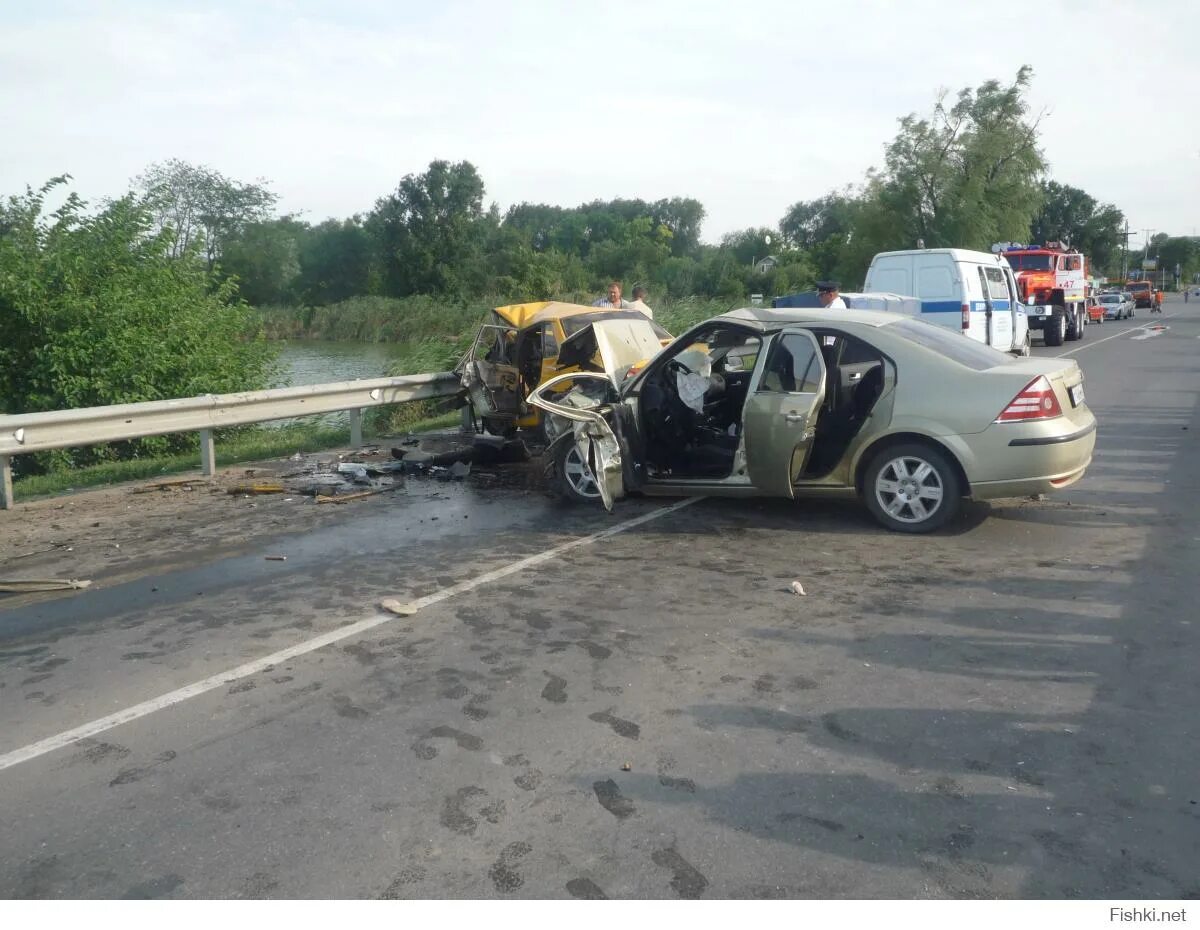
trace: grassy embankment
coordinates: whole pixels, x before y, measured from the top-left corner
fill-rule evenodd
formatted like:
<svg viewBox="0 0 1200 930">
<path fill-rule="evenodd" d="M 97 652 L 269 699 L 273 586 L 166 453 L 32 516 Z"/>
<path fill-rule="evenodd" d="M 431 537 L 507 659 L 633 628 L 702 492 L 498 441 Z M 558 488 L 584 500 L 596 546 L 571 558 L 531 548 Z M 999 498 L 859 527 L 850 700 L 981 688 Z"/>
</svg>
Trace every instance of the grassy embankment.
<svg viewBox="0 0 1200 930">
<path fill-rule="evenodd" d="M 397 375 L 450 370 L 467 349 L 491 303 L 447 303 L 424 297 L 402 299 L 358 298 L 325 307 L 265 307 L 261 311 L 268 339 L 321 339 L 395 343 L 400 349 L 390 374 Z M 20 501 L 71 490 L 181 473 L 198 468 L 198 453 L 188 453 L 116 462 L 18 479 L 13 490 Z M 312 452 L 344 445 L 348 440 L 346 427 L 300 423 L 280 429 L 254 429 L 216 440 L 217 464 L 226 465 L 277 457 L 299 451 Z M 444 401 L 423 401 L 374 409 L 364 417 L 364 436 L 371 437 L 449 427 L 457 424 L 459 415 Z M 728 302 L 691 298 L 664 303 L 655 309 L 655 320 L 675 334 L 731 308 Z"/>
</svg>

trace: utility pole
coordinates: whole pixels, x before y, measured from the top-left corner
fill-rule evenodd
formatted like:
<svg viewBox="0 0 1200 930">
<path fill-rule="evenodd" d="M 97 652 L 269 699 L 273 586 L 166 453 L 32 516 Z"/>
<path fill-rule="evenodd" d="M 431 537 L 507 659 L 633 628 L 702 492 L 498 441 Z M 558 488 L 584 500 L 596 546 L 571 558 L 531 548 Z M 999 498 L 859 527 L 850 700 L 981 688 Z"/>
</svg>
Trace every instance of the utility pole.
<svg viewBox="0 0 1200 930">
<path fill-rule="evenodd" d="M 1122 239 L 1122 284 L 1128 280 L 1128 259 L 1129 245 L 1128 240 L 1130 236 L 1137 233 L 1130 233 L 1128 220 L 1126 217 L 1124 225 L 1124 232 L 1118 234 Z"/>
</svg>

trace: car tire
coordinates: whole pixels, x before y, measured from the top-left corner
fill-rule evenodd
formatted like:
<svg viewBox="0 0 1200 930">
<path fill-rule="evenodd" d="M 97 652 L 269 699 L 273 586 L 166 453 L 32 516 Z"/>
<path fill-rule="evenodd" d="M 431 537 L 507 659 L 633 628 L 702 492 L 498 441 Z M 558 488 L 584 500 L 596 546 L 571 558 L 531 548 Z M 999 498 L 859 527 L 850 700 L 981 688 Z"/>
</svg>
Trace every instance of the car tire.
<svg viewBox="0 0 1200 930">
<path fill-rule="evenodd" d="M 602 502 L 599 489 L 588 465 L 582 456 L 578 444 L 570 438 L 559 443 L 555 450 L 554 458 L 556 491 L 562 499 L 575 503 L 592 504 Z"/>
<path fill-rule="evenodd" d="M 1032 343 L 1032 336 L 1031 331 L 1027 330 L 1023 344 L 1016 354 L 1020 357 L 1028 357 L 1031 355 Z"/>
<path fill-rule="evenodd" d="M 940 528 L 956 515 L 961 506 L 962 486 L 957 469 L 947 456 L 932 446 L 921 443 L 905 442 L 887 446 L 874 456 L 864 474 L 862 491 L 865 504 L 877 521 L 889 530 L 908 533 L 926 533 Z"/>
<path fill-rule="evenodd" d="M 1051 319 L 1045 321 L 1043 330 L 1044 338 L 1044 344 L 1047 346 L 1056 347 L 1062 345 L 1066 336 L 1066 322 L 1065 315 L 1055 313 Z"/>
<path fill-rule="evenodd" d="M 1084 325 L 1087 319 L 1086 311 L 1079 311 L 1079 321 L 1076 326 L 1076 334 L 1075 339 L 1078 341 L 1082 341 L 1085 337 Z"/>
</svg>

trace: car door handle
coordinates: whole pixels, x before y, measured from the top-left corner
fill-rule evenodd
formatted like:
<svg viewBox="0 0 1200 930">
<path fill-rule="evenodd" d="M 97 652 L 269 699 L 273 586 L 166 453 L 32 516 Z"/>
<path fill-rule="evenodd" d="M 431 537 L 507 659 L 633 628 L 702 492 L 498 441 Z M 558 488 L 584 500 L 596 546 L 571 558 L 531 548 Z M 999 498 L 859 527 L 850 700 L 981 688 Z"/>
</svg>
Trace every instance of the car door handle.
<svg viewBox="0 0 1200 930">
<path fill-rule="evenodd" d="M 857 381 L 862 379 L 863 375 L 861 372 L 855 372 L 850 374 L 849 379 L 851 381 Z"/>
<path fill-rule="evenodd" d="M 807 415 L 803 413 L 786 413 L 784 419 L 789 423 L 804 423 L 807 419 Z"/>
</svg>

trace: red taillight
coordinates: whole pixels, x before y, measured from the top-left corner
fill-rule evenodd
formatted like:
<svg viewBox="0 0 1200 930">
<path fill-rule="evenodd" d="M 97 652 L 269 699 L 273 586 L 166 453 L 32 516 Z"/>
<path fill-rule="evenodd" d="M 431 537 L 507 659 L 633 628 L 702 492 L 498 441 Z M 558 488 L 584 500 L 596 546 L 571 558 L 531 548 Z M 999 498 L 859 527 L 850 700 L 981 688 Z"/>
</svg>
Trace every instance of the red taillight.
<svg viewBox="0 0 1200 930">
<path fill-rule="evenodd" d="M 961 329 L 966 332 L 970 327 L 970 305 L 964 302 L 961 306 L 961 312 L 962 316 L 961 321 Z"/>
<path fill-rule="evenodd" d="M 1020 393 L 1013 399 L 999 415 L 995 422 L 1016 422 L 1051 419 L 1062 415 L 1062 410 L 1052 387 L 1046 376 L 1039 376 L 1024 387 Z"/>
</svg>

